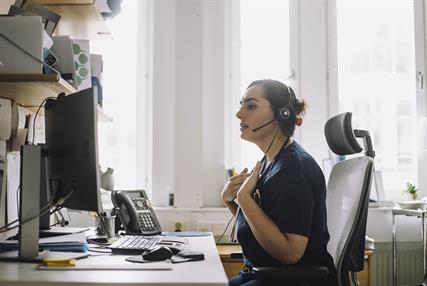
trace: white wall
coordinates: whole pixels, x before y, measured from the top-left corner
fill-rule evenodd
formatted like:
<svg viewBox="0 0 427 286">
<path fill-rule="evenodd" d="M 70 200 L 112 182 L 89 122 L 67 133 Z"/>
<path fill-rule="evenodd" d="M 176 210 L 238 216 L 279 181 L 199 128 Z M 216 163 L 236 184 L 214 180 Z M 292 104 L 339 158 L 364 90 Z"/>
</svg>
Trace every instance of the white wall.
<svg viewBox="0 0 427 286">
<path fill-rule="evenodd" d="M 225 179 L 224 154 L 224 118 L 225 68 L 224 60 L 225 46 L 225 29 L 224 25 L 225 9 L 225 1 L 154 1 L 153 78 L 153 201 L 155 205 L 164 205 L 169 191 L 175 193 L 175 205 L 181 207 L 222 206 L 219 196 Z"/>
<path fill-rule="evenodd" d="M 154 1 L 153 12 L 153 153 L 153 204 L 160 205 L 166 201 L 166 189 L 174 187 L 175 159 L 175 154 L 174 150 L 176 129 L 174 125 L 175 119 L 175 33 L 175 1 Z"/>
<path fill-rule="evenodd" d="M 329 99 L 328 96 L 327 76 L 328 62 L 327 52 L 328 52 L 326 11 L 327 1 L 306 1 L 290 1 L 291 33 L 291 69 L 295 71 L 295 90 L 297 97 L 304 99 L 308 105 L 308 108 L 301 128 L 297 128 L 296 138 L 300 143 L 316 160 L 321 167 L 321 160 L 329 157 L 328 148 L 324 135 L 323 127 L 326 121 L 330 117 L 328 106 Z"/>
</svg>

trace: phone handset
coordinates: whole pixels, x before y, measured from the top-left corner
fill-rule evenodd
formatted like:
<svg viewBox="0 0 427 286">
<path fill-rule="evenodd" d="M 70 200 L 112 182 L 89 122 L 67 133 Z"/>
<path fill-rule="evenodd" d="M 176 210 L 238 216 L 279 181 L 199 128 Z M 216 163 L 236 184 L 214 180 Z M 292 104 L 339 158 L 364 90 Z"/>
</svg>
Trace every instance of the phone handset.
<svg viewBox="0 0 427 286">
<path fill-rule="evenodd" d="M 137 190 L 133 191 L 120 191 L 112 192 L 112 201 L 115 207 L 119 207 L 119 213 L 118 211 L 119 218 L 127 234 L 155 235 L 161 233 L 161 228 L 152 208 L 149 200 L 144 190 Z"/>
<path fill-rule="evenodd" d="M 119 208 L 119 217 L 127 233 L 132 234 L 137 234 L 141 233 L 141 227 L 138 223 L 138 219 L 137 215 L 136 210 L 129 196 L 121 191 L 112 193 L 112 200 L 115 206 Z"/>
</svg>

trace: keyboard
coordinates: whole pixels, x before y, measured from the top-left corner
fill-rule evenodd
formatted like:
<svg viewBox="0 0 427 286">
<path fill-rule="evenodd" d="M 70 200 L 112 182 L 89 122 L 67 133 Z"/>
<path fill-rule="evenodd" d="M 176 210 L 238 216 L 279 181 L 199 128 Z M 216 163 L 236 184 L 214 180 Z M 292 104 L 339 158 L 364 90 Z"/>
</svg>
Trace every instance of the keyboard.
<svg viewBox="0 0 427 286">
<path fill-rule="evenodd" d="M 188 244 L 188 240 L 185 238 L 173 236 L 152 236 L 130 235 L 125 235 L 110 245 L 108 246 L 112 251 L 113 253 L 122 254 L 140 254 L 155 247 L 159 244 L 165 246 L 184 249 Z"/>
<path fill-rule="evenodd" d="M 161 241 L 163 237 L 158 236 L 152 237 L 141 236 L 135 235 L 127 235 L 129 236 L 124 236 L 119 239 L 109 246 L 113 253 L 142 253 L 147 250 L 149 250 L 153 248 Z"/>
</svg>

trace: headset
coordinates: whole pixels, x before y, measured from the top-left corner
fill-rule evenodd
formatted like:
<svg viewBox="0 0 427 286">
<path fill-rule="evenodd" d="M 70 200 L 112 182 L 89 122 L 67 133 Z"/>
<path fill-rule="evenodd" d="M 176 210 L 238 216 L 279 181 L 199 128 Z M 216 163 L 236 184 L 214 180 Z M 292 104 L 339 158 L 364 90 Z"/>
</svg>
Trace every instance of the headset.
<svg viewBox="0 0 427 286">
<path fill-rule="evenodd" d="M 287 104 L 283 107 L 281 107 L 278 113 L 278 121 L 282 121 L 290 119 L 291 113 L 289 109 L 289 108 L 291 105 L 292 95 L 290 87 L 287 85 L 286 85 L 288 93 L 288 99 Z"/>
<path fill-rule="evenodd" d="M 291 112 L 289 108 L 291 105 L 291 101 L 293 101 L 291 89 L 288 85 L 284 85 L 287 87 L 288 95 L 288 99 L 287 104 L 280 108 L 275 118 L 274 118 L 270 121 L 260 126 L 253 129 L 252 128 L 252 132 L 255 132 L 272 123 L 275 121 L 277 121 L 280 123 L 290 119 L 291 115 Z"/>
</svg>

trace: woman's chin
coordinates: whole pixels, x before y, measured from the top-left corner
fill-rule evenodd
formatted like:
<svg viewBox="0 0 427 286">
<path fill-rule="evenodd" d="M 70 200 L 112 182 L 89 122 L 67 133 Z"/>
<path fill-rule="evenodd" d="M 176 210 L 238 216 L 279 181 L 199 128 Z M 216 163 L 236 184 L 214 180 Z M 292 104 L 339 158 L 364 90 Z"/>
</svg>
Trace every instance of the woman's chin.
<svg viewBox="0 0 427 286">
<path fill-rule="evenodd" d="M 241 139 L 249 142 L 252 142 L 251 137 L 246 134 L 242 132 L 240 136 Z"/>
</svg>

